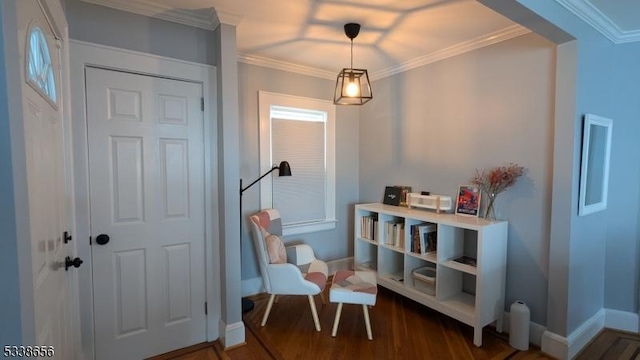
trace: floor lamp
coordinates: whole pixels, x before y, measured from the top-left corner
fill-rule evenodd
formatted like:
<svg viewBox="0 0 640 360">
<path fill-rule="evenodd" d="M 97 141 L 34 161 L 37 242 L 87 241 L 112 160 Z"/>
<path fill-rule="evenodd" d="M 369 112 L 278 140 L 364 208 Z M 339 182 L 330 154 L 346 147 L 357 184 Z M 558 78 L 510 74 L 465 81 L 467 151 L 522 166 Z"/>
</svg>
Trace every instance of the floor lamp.
<svg viewBox="0 0 640 360">
<path fill-rule="evenodd" d="M 269 171 L 264 174 L 247 186 L 243 188 L 243 182 L 240 178 L 240 227 L 241 225 L 240 233 L 241 239 L 240 243 L 242 247 L 242 221 L 243 217 L 242 210 L 242 197 L 243 193 L 266 176 L 277 169 L 279 176 L 291 176 L 291 169 L 289 164 L 287 161 L 283 161 L 278 165 L 274 165 Z M 251 299 L 242 298 L 242 313 L 247 312 L 253 309 L 254 303 Z"/>
</svg>

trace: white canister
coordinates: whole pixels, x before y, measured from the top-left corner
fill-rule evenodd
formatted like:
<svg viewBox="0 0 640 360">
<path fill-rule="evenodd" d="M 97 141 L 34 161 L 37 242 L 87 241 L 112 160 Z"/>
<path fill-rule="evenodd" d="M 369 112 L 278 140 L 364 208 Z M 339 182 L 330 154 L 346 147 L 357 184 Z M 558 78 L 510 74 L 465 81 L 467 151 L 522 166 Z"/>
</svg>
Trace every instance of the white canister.
<svg viewBox="0 0 640 360">
<path fill-rule="evenodd" d="M 515 301 L 510 308 L 510 327 L 509 342 L 510 346 L 518 350 L 527 351 L 529 347 L 529 331 L 530 311 L 524 301 Z"/>
</svg>

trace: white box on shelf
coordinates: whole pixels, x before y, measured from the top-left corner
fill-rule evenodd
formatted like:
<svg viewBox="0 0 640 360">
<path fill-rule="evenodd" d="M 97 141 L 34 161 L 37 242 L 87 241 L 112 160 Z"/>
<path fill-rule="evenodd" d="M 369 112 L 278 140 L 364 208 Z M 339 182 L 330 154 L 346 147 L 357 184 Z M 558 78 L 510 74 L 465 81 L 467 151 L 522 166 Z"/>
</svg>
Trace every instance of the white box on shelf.
<svg viewBox="0 0 640 360">
<path fill-rule="evenodd" d="M 423 195 L 416 193 L 410 193 L 407 195 L 408 201 L 407 199 L 408 209 L 413 207 L 420 208 L 431 209 L 439 211 L 448 211 L 453 209 L 453 202 L 451 196 L 435 195 Z"/>
<path fill-rule="evenodd" d="M 436 269 L 432 267 L 422 267 L 413 270 L 414 286 L 416 289 L 429 295 L 435 296 L 436 280 Z"/>
</svg>

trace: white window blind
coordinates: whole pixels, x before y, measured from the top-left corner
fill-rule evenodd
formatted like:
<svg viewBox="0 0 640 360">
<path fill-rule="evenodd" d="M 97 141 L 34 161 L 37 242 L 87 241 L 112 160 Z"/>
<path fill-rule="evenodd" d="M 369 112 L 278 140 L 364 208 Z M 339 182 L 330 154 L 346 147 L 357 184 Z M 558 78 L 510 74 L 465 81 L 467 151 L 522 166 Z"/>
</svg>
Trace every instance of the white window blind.
<svg viewBox="0 0 640 360">
<path fill-rule="evenodd" d="M 322 221 L 325 219 L 326 178 L 325 171 L 325 122 L 288 119 L 282 119 L 272 118 L 272 156 L 275 164 L 285 160 L 291 165 L 293 176 L 289 177 L 283 177 L 273 182 L 273 206 L 281 212 L 283 225 Z"/>
<path fill-rule="evenodd" d="M 289 161 L 292 173 L 292 177 L 277 177 L 277 171 L 262 180 L 260 184 L 261 192 L 260 196 L 262 209 L 273 207 L 279 210 L 282 217 L 284 236 L 331 229 L 335 227 L 335 106 L 329 101 L 306 98 L 288 95 L 270 93 L 260 91 L 259 96 L 260 136 L 260 156 L 261 172 L 264 173 L 282 161 Z"/>
</svg>

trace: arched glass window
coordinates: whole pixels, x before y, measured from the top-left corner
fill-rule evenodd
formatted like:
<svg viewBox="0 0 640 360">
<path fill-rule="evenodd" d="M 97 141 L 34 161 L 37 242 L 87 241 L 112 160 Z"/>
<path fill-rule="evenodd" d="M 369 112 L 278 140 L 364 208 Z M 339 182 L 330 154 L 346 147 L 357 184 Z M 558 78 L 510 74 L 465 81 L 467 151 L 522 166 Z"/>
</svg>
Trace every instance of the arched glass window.
<svg viewBox="0 0 640 360">
<path fill-rule="evenodd" d="M 52 64 L 48 45 L 43 32 L 39 27 L 35 26 L 31 29 L 28 40 L 27 73 L 27 81 L 49 99 L 53 104 L 57 104 L 57 95 L 54 70 Z"/>
</svg>

